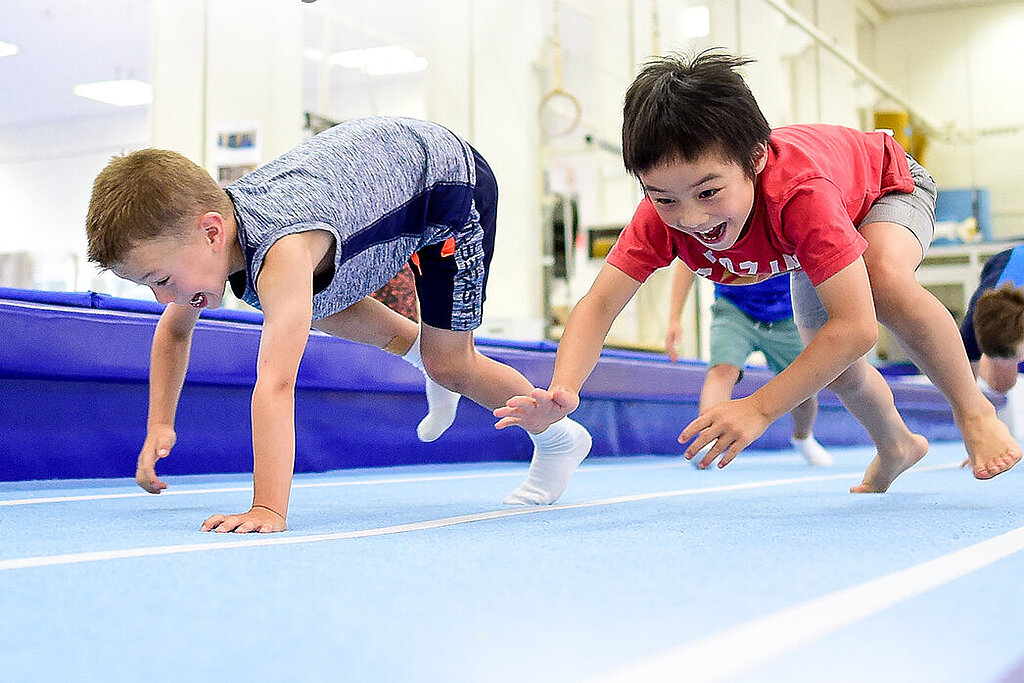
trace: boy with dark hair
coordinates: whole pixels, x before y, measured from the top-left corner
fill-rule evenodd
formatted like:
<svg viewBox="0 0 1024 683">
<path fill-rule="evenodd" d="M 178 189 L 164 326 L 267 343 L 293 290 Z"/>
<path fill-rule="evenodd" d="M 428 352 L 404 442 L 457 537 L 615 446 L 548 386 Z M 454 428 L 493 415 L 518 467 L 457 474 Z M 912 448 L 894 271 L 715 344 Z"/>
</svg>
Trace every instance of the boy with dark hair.
<svg viewBox="0 0 1024 683">
<path fill-rule="evenodd" d="M 347 122 L 324 132 L 222 189 L 204 170 L 175 152 L 149 149 L 113 159 L 95 180 L 87 222 L 90 259 L 128 280 L 150 287 L 165 306 L 152 345 L 147 436 L 138 460 L 137 482 L 152 494 L 167 486 L 156 478 L 155 462 L 169 453 L 175 442 L 174 416 L 186 372 L 193 328 L 203 308 L 219 306 L 228 283 L 239 298 L 265 311 L 252 402 L 254 493 L 252 509 L 237 515 L 214 515 L 203 523 L 202 530 L 246 532 L 284 531 L 294 460 L 294 387 L 310 327 L 399 354 L 426 373 L 430 413 L 417 430 L 421 440 L 433 440 L 452 423 L 459 393 L 492 410 L 532 386 L 517 370 L 477 353 L 471 332 L 481 324 L 484 291 L 495 238 L 497 186 L 487 163 L 469 144 L 435 123 L 381 116 Z M 592 438 L 582 426 L 568 420 L 529 433 L 536 447 L 528 478 L 505 502 L 516 504 L 551 503 L 563 492 L 574 469 L 588 454 Z M 419 326 L 368 296 L 412 260 L 422 322 Z"/>
<path fill-rule="evenodd" d="M 699 275 L 724 284 L 748 285 L 789 271 L 795 317 L 807 344 L 792 364 L 750 396 L 721 403 L 698 416 L 678 436 L 688 459 L 713 443 L 700 464 L 726 466 L 776 419 L 827 386 L 832 389 L 869 433 L 878 450 L 856 492 L 884 492 L 901 473 L 925 456 L 929 442 L 908 429 L 895 407 L 891 389 L 864 357 L 877 341 L 878 320 L 892 330 L 918 365 L 950 402 L 976 477 L 985 480 L 1009 469 L 1020 460 L 1022 451 L 976 384 L 951 314 L 913 277 L 934 232 L 935 180 L 888 135 L 825 125 L 798 125 L 771 129 L 737 69 L 750 61 L 710 50 L 690 60 L 673 55 L 648 62 L 625 94 L 622 152 L 626 168 L 641 181 L 646 195 L 611 252 L 588 294 L 573 308 L 560 344 L 551 386 L 514 398 L 496 412 L 499 427 L 518 425 L 537 430 L 572 412 L 578 405 L 580 387 L 593 369 L 612 321 L 651 273 L 678 258 Z"/>
<path fill-rule="evenodd" d="M 994 391 L 1005 394 L 1016 385 L 1018 374 L 1018 365 L 1024 358 L 1024 290 L 1019 288 L 1024 285 L 1024 245 L 1019 245 L 992 256 L 983 267 L 979 285 L 972 296 L 961 329 L 961 336 L 973 369 Z"/>
</svg>

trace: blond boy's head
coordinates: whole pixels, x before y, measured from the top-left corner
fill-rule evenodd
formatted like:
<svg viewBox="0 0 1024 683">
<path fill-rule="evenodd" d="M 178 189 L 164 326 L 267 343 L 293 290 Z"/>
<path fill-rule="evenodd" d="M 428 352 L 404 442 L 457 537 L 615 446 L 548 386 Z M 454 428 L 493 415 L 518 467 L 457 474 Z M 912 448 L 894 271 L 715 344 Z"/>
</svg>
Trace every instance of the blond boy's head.
<svg viewBox="0 0 1024 683">
<path fill-rule="evenodd" d="M 985 292 L 975 304 L 974 319 L 975 332 L 980 350 L 989 357 L 1007 359 L 1018 357 L 1024 340 L 1024 291 L 1007 282 L 998 289 Z"/>
<path fill-rule="evenodd" d="M 112 159 L 95 179 L 86 224 L 89 259 L 105 269 L 124 262 L 128 253 L 142 241 L 183 236 L 200 215 L 212 211 L 227 215 L 233 211 L 228 196 L 206 171 L 180 154 L 168 150 L 145 149 Z"/>
</svg>

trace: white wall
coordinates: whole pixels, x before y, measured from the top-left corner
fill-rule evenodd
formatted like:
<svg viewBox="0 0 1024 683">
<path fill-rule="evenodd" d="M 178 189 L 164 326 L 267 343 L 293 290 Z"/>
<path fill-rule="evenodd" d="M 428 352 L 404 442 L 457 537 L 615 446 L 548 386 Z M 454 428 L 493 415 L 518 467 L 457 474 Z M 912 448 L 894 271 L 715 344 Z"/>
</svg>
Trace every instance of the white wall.
<svg viewBox="0 0 1024 683">
<path fill-rule="evenodd" d="M 0 253 L 31 252 L 39 272 L 32 285 L 54 287 L 63 282 L 68 289 L 85 288 L 91 286 L 94 270 L 84 262 L 85 238 L 84 228 L 93 179 L 114 155 L 147 145 L 150 135 L 147 107 L 134 107 L 106 117 L 59 121 L 33 126 L 0 127 Z M 64 264 L 64 274 L 55 273 L 55 264 Z"/>
<path fill-rule="evenodd" d="M 874 68 L 938 122 L 951 124 L 966 140 L 934 140 L 927 153 L 926 164 L 941 187 L 987 187 L 991 191 L 995 235 L 1008 238 L 1024 235 L 1024 99 L 1024 81 L 1019 73 L 1024 60 L 1024 2 L 982 3 L 978 6 L 915 14 L 894 18 L 878 27 L 875 39 Z"/>
<path fill-rule="evenodd" d="M 355 47 L 394 38 L 430 58 L 427 72 L 351 82 L 330 88 L 325 115 L 340 119 L 379 113 L 434 118 L 469 139 L 492 162 L 501 186 L 499 235 L 486 308 L 486 319 L 536 321 L 542 313 L 541 251 L 544 196 L 553 190 L 577 195 L 583 226 L 627 222 L 639 197 L 636 182 L 624 173 L 618 154 L 622 97 L 640 62 L 651 53 L 721 46 L 757 59 L 746 71 L 748 81 L 772 125 L 816 120 L 859 126 L 867 110 L 886 103 L 856 78 L 852 70 L 818 47 L 763 0 L 705 0 L 711 14 L 711 35 L 689 39 L 682 34 L 681 11 L 697 0 L 567 0 L 561 3 L 564 87 L 582 102 L 583 123 L 571 135 L 547 139 L 538 127 L 537 104 L 553 83 L 552 0 L 408 0 L 407 12 L 397 0 L 385 8 L 370 0 L 322 0 L 312 5 L 297 3 L 271 22 L 276 29 L 245 48 L 258 57 L 259 45 L 302 33 L 294 12 L 335 12 L 344 16 L 346 33 L 335 40 Z M 230 30 L 233 16 L 254 5 L 235 0 L 184 0 L 154 4 L 153 81 L 166 84 L 156 92 L 151 130 L 145 109 L 122 110 L 103 118 L 0 130 L 0 251 L 84 251 L 83 221 L 92 179 L 111 154 L 155 142 L 200 156 L 205 153 L 200 127 L 234 116 L 229 93 L 242 72 L 222 66 L 240 43 Z M 858 36 L 855 0 L 792 0 L 791 5 L 849 52 L 871 50 L 861 58 L 935 120 L 949 120 L 967 132 L 1024 124 L 1024 86 L 1014 70 L 1024 59 L 1024 2 L 1011 2 L 893 18 Z M 982 185 L 991 188 L 997 231 L 1006 235 L 1024 233 L 1023 136 L 1018 132 L 972 138 L 969 144 L 935 141 L 928 153 L 928 165 L 943 186 Z M 270 60 L 250 69 L 266 93 L 285 81 L 279 104 L 302 99 L 306 109 L 315 101 L 316 65 L 302 63 L 307 76 L 294 82 Z M 640 319 L 656 315 L 664 295 L 663 282 L 640 309 L 627 312 L 621 337 L 657 344 L 661 325 Z M 195 87 L 202 74 L 196 23 L 211 17 L 208 58 L 220 61 L 202 92 Z M 598 264 L 584 264 L 571 297 L 584 293 Z M 267 148 L 291 145 L 293 128 Z M 296 52 L 290 47 L 285 61 L 294 69 Z"/>
</svg>

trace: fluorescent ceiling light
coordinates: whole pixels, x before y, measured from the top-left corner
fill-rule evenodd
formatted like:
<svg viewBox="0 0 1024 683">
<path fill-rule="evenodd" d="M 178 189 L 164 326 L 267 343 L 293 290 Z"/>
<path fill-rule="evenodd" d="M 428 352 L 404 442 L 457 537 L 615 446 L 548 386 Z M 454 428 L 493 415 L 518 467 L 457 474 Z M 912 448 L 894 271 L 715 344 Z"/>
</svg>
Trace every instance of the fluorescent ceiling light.
<svg viewBox="0 0 1024 683">
<path fill-rule="evenodd" d="M 691 38 L 703 37 L 709 35 L 710 31 L 710 15 L 709 8 L 704 5 L 698 5 L 684 9 L 682 13 L 683 32 L 684 37 Z"/>
<path fill-rule="evenodd" d="M 427 68 L 428 62 L 426 58 L 417 55 L 407 48 L 397 45 L 339 52 L 331 54 L 328 60 L 331 64 L 345 68 L 363 70 L 369 75 L 377 76 L 422 71 Z"/>
<path fill-rule="evenodd" d="M 73 89 L 75 95 L 117 106 L 131 106 L 149 104 L 152 100 L 152 90 L 150 84 L 132 79 L 121 79 L 76 85 Z"/>
<path fill-rule="evenodd" d="M 17 45 L 8 42 L 0 41 L 0 57 L 12 56 L 18 53 L 19 49 Z"/>
</svg>

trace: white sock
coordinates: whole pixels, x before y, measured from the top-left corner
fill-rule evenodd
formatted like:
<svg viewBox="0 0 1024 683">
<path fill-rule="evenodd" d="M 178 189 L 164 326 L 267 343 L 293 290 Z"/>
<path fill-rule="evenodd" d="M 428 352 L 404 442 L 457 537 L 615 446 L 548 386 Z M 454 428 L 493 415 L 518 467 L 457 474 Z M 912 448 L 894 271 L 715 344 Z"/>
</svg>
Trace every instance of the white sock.
<svg viewBox="0 0 1024 683">
<path fill-rule="evenodd" d="M 809 465 L 825 467 L 833 465 L 833 458 L 831 454 L 819 444 L 811 433 L 807 438 L 803 439 L 791 438 L 790 442 L 801 454 Z"/>
<path fill-rule="evenodd" d="M 566 417 L 551 425 L 541 434 L 528 434 L 535 446 L 527 478 L 522 485 L 506 497 L 503 502 L 508 505 L 541 505 L 554 503 L 563 493 L 576 469 L 589 453 L 592 445 L 592 439 L 588 431 L 581 425 Z"/>
<path fill-rule="evenodd" d="M 420 353 L 420 337 L 418 334 L 412 346 L 402 358 L 420 370 L 424 374 L 426 385 L 426 396 L 428 404 L 428 413 L 417 426 L 417 434 L 419 439 L 424 442 L 431 442 L 441 436 L 452 424 L 455 418 L 460 395 L 447 389 L 431 379 L 424 369 Z"/>
</svg>

